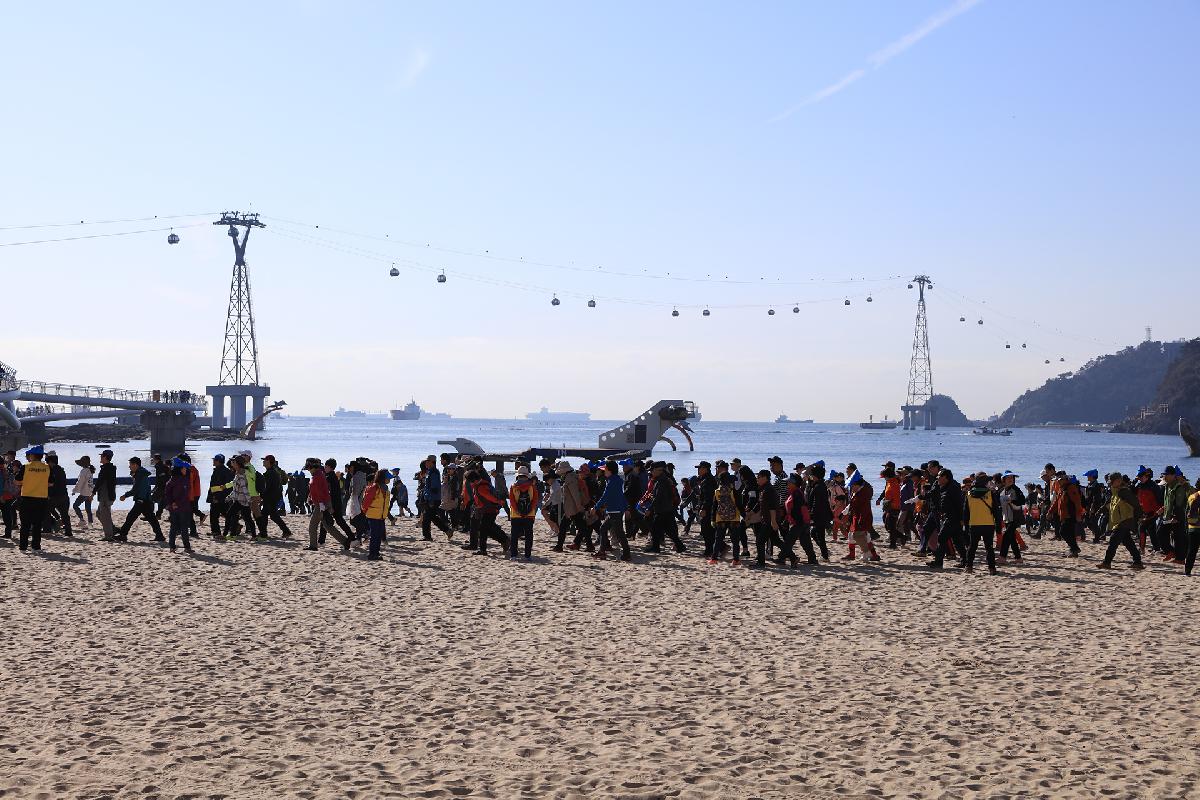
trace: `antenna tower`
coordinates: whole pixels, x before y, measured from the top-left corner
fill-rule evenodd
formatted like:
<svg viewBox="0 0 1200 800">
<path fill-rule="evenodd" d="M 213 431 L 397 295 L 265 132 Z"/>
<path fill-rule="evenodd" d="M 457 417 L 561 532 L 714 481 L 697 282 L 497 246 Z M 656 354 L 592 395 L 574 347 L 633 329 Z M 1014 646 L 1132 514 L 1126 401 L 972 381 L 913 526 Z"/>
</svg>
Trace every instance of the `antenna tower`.
<svg viewBox="0 0 1200 800">
<path fill-rule="evenodd" d="M 265 226 L 258 218 L 258 214 L 234 212 L 225 212 L 214 225 L 226 225 L 234 248 L 235 260 L 230 290 L 224 343 L 218 385 L 259 385 L 259 372 L 249 272 L 245 259 L 246 248 L 251 228 Z M 239 234 L 239 228 L 245 230 Z"/>
<path fill-rule="evenodd" d="M 934 429 L 936 425 L 934 408 L 928 404 L 933 395 L 932 372 L 928 334 L 925 291 L 933 288 L 933 282 L 928 275 L 921 274 L 914 277 L 911 283 L 916 285 L 919 291 L 909 378 L 906 402 L 902 409 L 905 429 L 915 429 L 918 424 L 918 418 L 922 416 L 925 429 Z"/>
</svg>

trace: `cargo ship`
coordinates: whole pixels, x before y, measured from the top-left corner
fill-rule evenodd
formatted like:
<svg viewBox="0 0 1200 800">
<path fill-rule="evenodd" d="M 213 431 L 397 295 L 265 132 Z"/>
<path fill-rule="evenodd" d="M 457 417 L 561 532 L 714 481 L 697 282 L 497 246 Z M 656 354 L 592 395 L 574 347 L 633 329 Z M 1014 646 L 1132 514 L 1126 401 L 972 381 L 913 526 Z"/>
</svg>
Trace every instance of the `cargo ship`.
<svg viewBox="0 0 1200 800">
<path fill-rule="evenodd" d="M 419 420 L 422 415 L 422 409 L 413 399 L 401 409 L 392 409 L 389 413 L 392 420 Z"/>
<path fill-rule="evenodd" d="M 878 422 L 873 420 L 873 416 L 870 416 L 868 422 L 859 422 L 860 429 L 875 430 L 892 430 L 899 426 L 899 422 L 889 420 L 885 415 L 884 419 Z"/>
<path fill-rule="evenodd" d="M 786 414 L 781 414 L 776 418 L 775 423 L 778 424 L 812 424 L 814 419 L 804 419 L 796 420 L 790 419 Z"/>
<path fill-rule="evenodd" d="M 526 419 L 531 421 L 548 422 L 574 421 L 581 422 L 590 421 L 590 413 L 584 412 L 551 412 L 547 407 L 543 407 L 537 412 L 530 412 L 525 415 Z"/>
<path fill-rule="evenodd" d="M 339 406 L 332 416 L 340 418 L 361 418 L 367 416 L 366 412 L 359 410 L 354 410 L 346 409 Z"/>
</svg>

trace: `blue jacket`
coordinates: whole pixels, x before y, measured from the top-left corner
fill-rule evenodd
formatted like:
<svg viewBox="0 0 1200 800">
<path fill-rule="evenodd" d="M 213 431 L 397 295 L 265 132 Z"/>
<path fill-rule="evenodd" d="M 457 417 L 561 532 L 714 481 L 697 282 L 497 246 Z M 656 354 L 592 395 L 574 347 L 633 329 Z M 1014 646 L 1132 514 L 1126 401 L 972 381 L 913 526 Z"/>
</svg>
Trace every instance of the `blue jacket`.
<svg viewBox="0 0 1200 800">
<path fill-rule="evenodd" d="M 146 502 L 150 501 L 152 496 L 151 473 L 144 467 L 139 467 L 133 476 L 133 483 L 131 494 L 134 500 Z"/>
<path fill-rule="evenodd" d="M 422 494 L 422 498 L 425 502 L 427 506 L 436 506 L 440 503 L 441 491 L 441 484 L 440 473 L 436 467 L 432 467 L 428 472 L 423 485 Z"/>
<path fill-rule="evenodd" d="M 602 509 L 607 513 L 624 513 L 628 507 L 624 494 L 624 481 L 620 475 L 614 475 L 607 480 L 603 493 L 594 508 L 598 511 Z"/>
</svg>

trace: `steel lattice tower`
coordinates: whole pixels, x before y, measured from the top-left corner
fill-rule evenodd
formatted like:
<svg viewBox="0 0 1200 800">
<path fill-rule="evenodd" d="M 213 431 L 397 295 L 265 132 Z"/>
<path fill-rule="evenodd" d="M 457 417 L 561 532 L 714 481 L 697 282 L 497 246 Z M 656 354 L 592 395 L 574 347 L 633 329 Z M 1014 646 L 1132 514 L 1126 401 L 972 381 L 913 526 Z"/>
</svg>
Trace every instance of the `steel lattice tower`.
<svg viewBox="0 0 1200 800">
<path fill-rule="evenodd" d="M 226 428 L 225 407 L 226 398 L 231 401 L 228 423 L 231 428 L 240 429 L 246 424 L 246 399 L 252 399 L 254 418 L 262 413 L 265 399 L 270 394 L 270 387 L 260 383 L 258 357 L 249 273 L 245 258 L 246 248 L 251 229 L 265 227 L 256 214 L 233 211 L 224 213 L 213 225 L 226 226 L 234 247 L 235 261 L 231 283 L 221 364 L 218 385 L 206 387 L 208 394 L 213 397 L 212 423 L 215 428 Z"/>
<path fill-rule="evenodd" d="M 906 403 L 903 408 L 905 429 L 917 428 L 917 414 L 924 413 L 924 428 L 931 429 L 936 427 L 933 410 L 928 404 L 933 395 L 932 372 L 928 333 L 925 293 L 926 288 L 933 288 L 931 277 L 922 274 L 914 277 L 912 283 L 917 285 L 919 293 Z"/>
<path fill-rule="evenodd" d="M 223 214 L 213 225 L 226 225 L 235 250 L 235 262 L 231 282 L 224 343 L 218 385 L 257 385 L 259 381 L 259 372 L 249 274 L 245 259 L 245 253 L 251 227 L 266 227 L 258 218 L 258 214 L 242 214 L 236 211 Z M 244 232 L 240 234 L 238 228 L 244 228 Z"/>
</svg>

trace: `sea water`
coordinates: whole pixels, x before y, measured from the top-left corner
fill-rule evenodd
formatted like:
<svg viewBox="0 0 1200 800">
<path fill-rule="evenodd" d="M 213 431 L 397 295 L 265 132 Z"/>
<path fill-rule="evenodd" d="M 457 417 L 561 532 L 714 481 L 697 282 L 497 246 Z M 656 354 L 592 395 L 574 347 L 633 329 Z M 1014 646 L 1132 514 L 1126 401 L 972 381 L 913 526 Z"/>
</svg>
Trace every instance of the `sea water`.
<svg viewBox="0 0 1200 800">
<path fill-rule="evenodd" d="M 1094 467 L 1101 473 L 1118 470 L 1133 475 L 1141 463 L 1159 472 L 1167 464 L 1178 464 L 1194 479 L 1200 465 L 1189 466 L 1186 447 L 1179 437 L 1085 432 L 1081 430 L 1017 428 L 1010 437 L 980 436 L 965 428 L 945 428 L 934 431 L 862 430 L 855 424 L 782 424 L 755 422 L 725 422 L 707 419 L 693 424 L 693 451 L 682 434 L 673 430 L 667 434 L 677 449 L 664 440 L 656 444 L 653 457 L 674 462 L 677 476 L 693 475 L 696 462 L 738 457 L 755 470 L 766 468 L 769 457 L 779 455 L 788 469 L 798 462 L 808 464 L 822 458 L 828 469 L 843 470 L 851 461 L 880 488 L 879 469 L 885 461 L 914 466 L 934 458 L 960 476 L 982 469 L 990 473 L 1009 469 L 1034 482 L 1047 462 L 1076 475 Z M 194 441 L 189 449 L 206 480 L 212 456 L 249 449 L 260 467 L 262 455 L 273 454 L 286 471 L 299 470 L 307 457 L 335 458 L 340 465 L 359 456 L 371 457 L 384 468 L 398 467 L 409 483 L 423 457 L 455 449 L 437 442 L 462 437 L 476 441 L 488 453 L 516 453 L 531 447 L 596 447 L 598 436 L 622 421 L 556 422 L 469 419 L 394 421 L 388 418 L 291 417 L 272 420 L 257 441 Z M 56 451 L 70 478 L 78 473 L 73 461 L 86 452 L 98 465 L 97 445 L 54 443 L 46 447 Z M 148 440 L 135 440 L 125 443 L 111 442 L 120 477 L 127 475 L 126 459 L 137 454 L 148 464 Z"/>
</svg>

